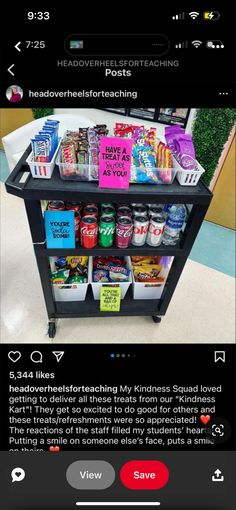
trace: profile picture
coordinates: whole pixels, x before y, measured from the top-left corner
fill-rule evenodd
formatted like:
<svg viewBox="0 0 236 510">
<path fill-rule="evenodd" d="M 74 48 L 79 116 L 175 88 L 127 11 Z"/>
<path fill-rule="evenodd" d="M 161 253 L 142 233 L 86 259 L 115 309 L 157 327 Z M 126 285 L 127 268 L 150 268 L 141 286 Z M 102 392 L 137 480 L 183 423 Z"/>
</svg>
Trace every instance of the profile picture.
<svg viewBox="0 0 236 510">
<path fill-rule="evenodd" d="M 12 85 L 8 87 L 6 91 L 6 96 L 9 101 L 13 103 L 17 103 L 22 99 L 23 95 L 23 91 L 21 87 L 17 85 Z"/>
</svg>

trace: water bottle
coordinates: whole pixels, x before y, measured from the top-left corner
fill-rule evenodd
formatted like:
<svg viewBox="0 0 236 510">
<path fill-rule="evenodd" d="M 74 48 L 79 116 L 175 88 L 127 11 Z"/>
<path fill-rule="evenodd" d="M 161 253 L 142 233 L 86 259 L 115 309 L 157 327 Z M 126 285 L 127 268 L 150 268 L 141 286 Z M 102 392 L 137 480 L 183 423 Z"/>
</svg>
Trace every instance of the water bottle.
<svg viewBox="0 0 236 510">
<path fill-rule="evenodd" d="M 178 241 L 180 232 L 183 226 L 185 220 L 186 214 L 186 210 L 184 204 L 172 204 L 168 209 L 166 223 L 162 240 L 163 244 L 168 245 L 175 245 Z"/>
</svg>

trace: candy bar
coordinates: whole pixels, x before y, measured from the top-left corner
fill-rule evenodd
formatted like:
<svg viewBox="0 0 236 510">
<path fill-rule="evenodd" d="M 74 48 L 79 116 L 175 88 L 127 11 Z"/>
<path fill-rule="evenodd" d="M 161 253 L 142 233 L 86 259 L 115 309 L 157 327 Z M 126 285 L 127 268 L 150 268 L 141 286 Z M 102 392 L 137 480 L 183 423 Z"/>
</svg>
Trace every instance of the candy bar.
<svg viewBox="0 0 236 510">
<path fill-rule="evenodd" d="M 129 274 L 123 274 L 122 272 L 118 272 L 110 271 L 109 274 L 109 278 L 111 282 L 123 282 L 128 281 L 128 278 Z"/>
<path fill-rule="evenodd" d="M 161 256 L 131 256 L 131 258 L 132 264 L 136 266 L 154 264 L 159 264 L 161 259 Z"/>
<path fill-rule="evenodd" d="M 58 284 L 65 283 L 67 279 L 69 276 L 69 270 L 63 269 L 56 271 L 51 273 L 51 282 L 54 284 Z"/>
<path fill-rule="evenodd" d="M 88 256 L 67 256 L 66 258 L 66 262 L 67 266 L 71 269 L 75 269 L 77 266 L 79 264 L 83 266 L 87 266 L 88 262 Z M 62 258 L 61 256 L 60 258 Z"/>
<path fill-rule="evenodd" d="M 109 282 L 109 272 L 104 270 L 95 270 L 97 271 L 93 271 L 93 281 L 98 282 Z"/>
<path fill-rule="evenodd" d="M 143 266 L 134 266 L 134 275 L 135 281 L 140 282 L 154 282 L 163 283 L 165 278 L 158 276 L 162 268 L 162 266 L 158 265 L 145 265 L 147 266 L 141 265 Z"/>
</svg>

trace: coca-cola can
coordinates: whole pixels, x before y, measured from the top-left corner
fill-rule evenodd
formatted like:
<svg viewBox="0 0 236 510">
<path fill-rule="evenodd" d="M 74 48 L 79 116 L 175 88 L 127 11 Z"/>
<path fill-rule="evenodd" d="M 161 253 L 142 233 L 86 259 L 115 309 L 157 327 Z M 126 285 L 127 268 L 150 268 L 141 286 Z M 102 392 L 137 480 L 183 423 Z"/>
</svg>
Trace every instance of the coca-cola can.
<svg viewBox="0 0 236 510">
<path fill-rule="evenodd" d="M 92 203 L 88 202 L 90 203 L 84 203 L 84 207 L 89 206 L 93 206 L 97 207 L 97 203 Z"/>
<path fill-rule="evenodd" d="M 136 246 L 142 246 L 145 244 L 149 225 L 149 221 L 147 216 L 135 216 L 134 218 L 133 231 L 132 244 Z"/>
<path fill-rule="evenodd" d="M 96 247 L 97 243 L 98 233 L 98 227 L 97 218 L 96 218 L 92 216 L 85 216 L 81 218 L 80 230 L 80 234 L 81 246 L 84 248 L 88 248 L 90 249 Z"/>
<path fill-rule="evenodd" d="M 145 205 L 141 205 L 133 207 L 133 216 L 147 216 L 147 209 Z"/>
<path fill-rule="evenodd" d="M 97 218 L 98 218 L 98 213 L 99 215 L 98 208 L 98 207 L 94 205 L 86 205 L 83 210 L 83 216 L 93 216 Z"/>
<path fill-rule="evenodd" d="M 48 204 L 47 209 L 50 211 L 64 211 L 65 209 L 65 205 L 63 201 L 55 200 L 53 201 L 49 201 Z"/>
<path fill-rule="evenodd" d="M 74 219 L 75 235 L 75 239 L 77 243 L 79 241 L 80 227 L 81 216 L 80 212 L 82 208 L 82 202 L 65 202 L 66 210 L 74 211 Z"/>
<path fill-rule="evenodd" d="M 162 207 L 158 205 L 159 206 L 155 206 L 149 207 L 149 212 L 148 210 L 149 217 L 158 216 L 158 215 L 163 213 L 163 209 Z"/>
<path fill-rule="evenodd" d="M 81 203 L 83 202 L 66 201 L 65 204 L 66 210 L 72 210 L 81 212 L 83 204 Z"/>
<path fill-rule="evenodd" d="M 124 216 L 127 216 L 131 218 L 132 217 L 132 213 L 130 207 L 128 206 L 119 206 L 117 210 L 117 218 Z"/>
<path fill-rule="evenodd" d="M 130 246 L 133 232 L 133 226 L 132 219 L 128 216 L 122 216 L 118 218 L 116 228 L 116 246 L 119 248 L 127 248 Z"/>
<path fill-rule="evenodd" d="M 156 247 L 160 245 L 161 243 L 162 238 L 166 221 L 166 218 L 164 214 L 159 214 L 158 216 L 154 216 L 150 218 L 150 220 L 146 241 L 146 243 L 150 246 Z"/>
</svg>

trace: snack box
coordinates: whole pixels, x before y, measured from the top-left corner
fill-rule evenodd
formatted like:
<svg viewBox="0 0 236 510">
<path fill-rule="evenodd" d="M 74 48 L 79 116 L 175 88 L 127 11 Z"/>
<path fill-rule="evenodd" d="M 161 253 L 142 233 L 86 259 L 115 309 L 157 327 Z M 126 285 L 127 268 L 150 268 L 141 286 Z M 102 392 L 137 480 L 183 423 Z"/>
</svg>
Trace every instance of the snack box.
<svg viewBox="0 0 236 510">
<path fill-rule="evenodd" d="M 65 180 L 86 181 L 98 181 L 98 177 L 99 167 L 98 165 L 93 165 L 89 160 L 89 164 L 71 163 L 63 163 L 61 159 L 61 151 L 60 149 L 56 162 L 57 166 L 58 164 L 61 179 Z"/>
<path fill-rule="evenodd" d="M 87 283 L 60 284 L 53 283 L 52 285 L 51 283 L 55 302 L 56 301 L 84 301 L 86 297 L 87 292 L 89 283 L 89 273 L 91 261 L 91 257 L 89 257 L 88 266 L 88 279 Z"/>
<path fill-rule="evenodd" d="M 195 170 L 193 170 L 183 169 L 178 163 L 179 167 L 176 176 L 178 181 L 181 186 L 196 186 L 201 176 L 205 171 L 204 169 L 197 160 L 195 160 L 197 166 Z"/>
<path fill-rule="evenodd" d="M 131 166 L 130 182 L 138 184 L 150 184 L 155 185 L 172 184 L 176 175 L 177 171 L 175 167 L 171 168 L 156 168 L 152 167 L 147 169 L 146 168 Z"/>
<path fill-rule="evenodd" d="M 132 270 L 132 283 L 133 297 L 135 300 L 142 299 L 159 299 L 163 292 L 165 285 L 166 280 L 168 276 L 170 268 L 172 264 L 174 257 L 171 257 L 167 268 L 163 266 L 162 270 L 160 271 L 159 275 L 164 278 L 164 284 L 158 283 L 154 283 L 136 282 L 134 278 L 133 268 Z"/>
<path fill-rule="evenodd" d="M 31 173 L 33 178 L 37 178 L 50 179 L 52 176 L 56 162 L 56 159 L 59 151 L 61 138 L 59 142 L 58 146 L 51 161 L 47 163 L 37 162 L 33 161 L 33 153 L 31 152 L 25 162 L 29 165 Z"/>
<path fill-rule="evenodd" d="M 91 261 L 89 265 L 89 270 L 88 272 L 89 276 L 88 280 L 92 287 L 93 295 L 95 300 L 99 300 L 100 298 L 100 291 L 103 285 L 104 286 L 113 286 L 117 287 L 117 286 L 121 287 L 121 299 L 125 299 L 124 298 L 132 282 L 132 274 L 131 276 L 132 270 L 130 273 L 129 277 L 129 281 L 125 282 L 116 283 L 112 282 L 111 283 L 93 282 L 92 278 L 93 262 L 92 257 L 90 257 Z M 125 257 L 127 268 L 131 269 L 131 261 L 130 257 Z"/>
</svg>

